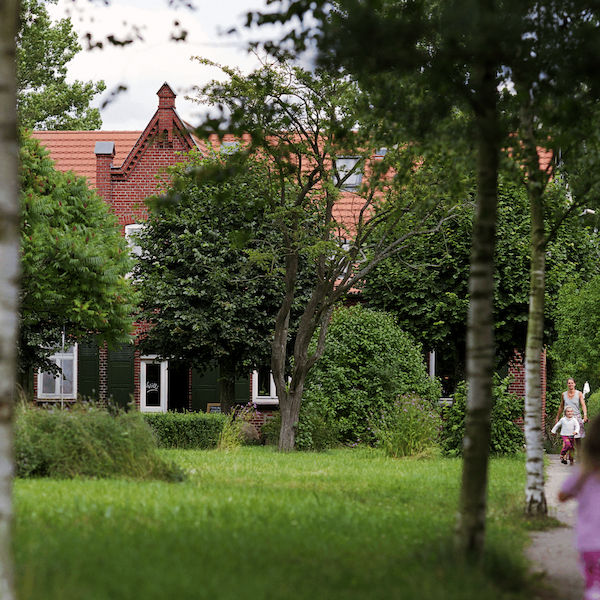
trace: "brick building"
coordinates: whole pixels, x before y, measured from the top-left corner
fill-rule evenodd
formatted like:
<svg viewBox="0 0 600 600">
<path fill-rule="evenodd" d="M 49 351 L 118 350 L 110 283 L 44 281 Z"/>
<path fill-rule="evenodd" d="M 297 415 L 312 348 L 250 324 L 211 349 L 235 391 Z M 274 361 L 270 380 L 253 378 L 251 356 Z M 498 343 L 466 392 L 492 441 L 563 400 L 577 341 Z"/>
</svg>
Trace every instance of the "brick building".
<svg viewBox="0 0 600 600">
<path fill-rule="evenodd" d="M 110 206 L 118 217 L 124 236 L 134 232 L 146 216 L 144 199 L 159 192 L 165 168 L 182 161 L 184 153 L 194 150 L 206 152 L 206 145 L 192 135 L 176 111 L 176 95 L 166 82 L 158 91 L 158 109 L 143 131 L 37 131 L 32 133 L 48 150 L 58 170 L 74 172 L 85 177 Z M 202 374 L 174 361 L 158 361 L 156 356 L 141 356 L 133 345 L 114 350 L 92 345 L 78 345 L 60 357 L 61 363 L 73 360 L 73 380 L 68 394 L 44 393 L 39 374 L 35 387 L 37 399 L 42 401 L 73 400 L 79 395 L 107 400 L 111 398 L 121 404 L 127 404 L 132 397 L 142 411 L 155 412 L 182 410 L 206 411 L 219 402 L 218 368 Z M 272 376 L 266 371 L 252 374 L 247 380 L 240 380 L 236 386 L 236 400 L 243 402 L 250 400 L 263 406 L 266 413 L 278 403 Z M 344 202 L 335 208 L 341 221 L 351 224 L 356 215 L 352 194 L 348 194 Z M 515 379 L 511 390 L 524 397 L 524 369 L 517 357 L 510 370 Z M 542 380 L 543 406 L 545 411 L 545 357 Z"/>
<path fill-rule="evenodd" d="M 191 135 L 175 109 L 175 94 L 166 82 L 158 91 L 158 109 L 143 131 L 37 131 L 32 134 L 46 147 L 59 170 L 72 171 L 87 178 L 90 184 L 112 208 L 123 228 L 124 236 L 134 232 L 146 215 L 145 198 L 156 194 L 160 189 L 162 172 L 168 167 L 184 160 L 183 154 L 193 150 L 206 150 L 202 143 Z M 60 355 L 61 365 L 73 360 L 73 380 L 69 382 L 67 394 L 62 389 L 44 391 L 41 381 L 43 374 L 39 374 L 34 386 L 37 399 L 42 401 L 73 400 L 79 395 L 127 404 L 132 397 L 141 410 L 151 412 L 186 409 L 204 411 L 219 402 L 218 368 L 201 375 L 185 365 L 170 361 L 158 361 L 155 356 L 141 356 L 133 345 L 114 350 L 94 345 L 77 345 Z M 245 379 L 236 385 L 236 399 L 247 402 L 250 398 L 250 381 Z M 274 399 L 265 394 L 258 401 L 266 404 L 273 403 Z M 138 332 L 144 328 L 138 324 Z"/>
</svg>

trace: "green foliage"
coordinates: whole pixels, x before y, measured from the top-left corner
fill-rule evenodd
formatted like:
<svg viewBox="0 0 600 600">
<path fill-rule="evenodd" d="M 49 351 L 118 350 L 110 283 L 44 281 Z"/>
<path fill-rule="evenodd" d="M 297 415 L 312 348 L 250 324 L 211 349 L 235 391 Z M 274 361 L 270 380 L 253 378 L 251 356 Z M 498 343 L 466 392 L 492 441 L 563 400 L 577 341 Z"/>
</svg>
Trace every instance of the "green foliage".
<svg viewBox="0 0 600 600">
<path fill-rule="evenodd" d="M 326 411 L 326 407 L 318 401 L 304 400 L 301 405 L 296 436 L 296 449 L 303 451 L 323 451 L 339 445 L 339 434 L 337 422 L 331 419 Z M 279 441 L 279 435 L 281 427 L 281 416 L 278 411 L 274 417 L 269 419 L 262 427 L 262 435 L 267 445 L 277 445 Z"/>
<path fill-rule="evenodd" d="M 305 401 L 311 401 L 322 406 L 329 421 L 336 422 L 341 440 L 350 441 L 370 441 L 372 436 L 368 431 L 368 421 L 370 413 L 378 413 L 390 403 L 390 399 L 400 394 L 413 393 L 432 404 L 440 398 L 440 384 L 428 376 L 420 346 L 410 335 L 402 331 L 391 314 L 357 305 L 350 308 L 339 308 L 334 313 L 329 326 L 327 344 L 322 358 L 309 374 L 304 395 Z"/>
<path fill-rule="evenodd" d="M 22 404 L 17 407 L 15 423 L 15 438 L 14 447 L 17 477 L 49 477 L 56 478 L 93 477 L 117 477 L 121 476 L 144 479 L 182 480 L 184 476 L 182 470 L 159 457 L 156 452 L 157 447 L 155 438 L 140 413 L 133 411 L 126 412 L 119 409 L 109 411 L 91 404 L 74 406 L 68 409 L 41 409 Z"/>
<path fill-rule="evenodd" d="M 401 396 L 377 413 L 370 415 L 369 420 L 369 427 L 376 440 L 375 445 L 383 449 L 386 455 L 395 458 L 410 456 L 425 456 L 435 454 L 439 435 L 442 428 L 442 422 L 438 411 L 433 408 L 429 402 L 425 402 L 413 394 L 406 394 Z"/>
<path fill-rule="evenodd" d="M 240 449 L 245 442 L 258 441 L 258 434 L 255 438 L 248 434 L 252 431 L 257 434 L 252 421 L 256 414 L 256 408 L 253 404 L 249 403 L 243 406 L 237 406 L 233 412 L 227 416 L 217 442 L 217 449 L 223 451 L 235 451 Z"/>
<path fill-rule="evenodd" d="M 82 81 L 67 82 L 67 64 L 81 50 L 70 17 L 64 18 L 54 23 L 50 19 L 45 3 L 56 3 L 57 0 L 22 0 L 21 5 L 21 22 L 17 42 L 16 62 L 17 66 L 18 96 L 17 95 L 19 124 L 26 129 L 60 130 L 84 130 L 99 129 L 102 123 L 99 109 L 90 107 L 91 100 L 106 88 L 104 82 Z"/>
<path fill-rule="evenodd" d="M 48 367 L 47 357 L 59 346 L 64 326 L 70 343 L 95 336 L 98 341 L 106 340 L 110 345 L 120 345 L 131 342 L 136 295 L 126 277 L 132 266 L 126 241 L 121 234 L 117 219 L 108 206 L 95 192 L 89 190 L 86 180 L 71 173 L 63 174 L 55 169 L 47 151 L 24 132 L 20 146 L 21 254 L 21 297 L 20 366 L 24 372 L 30 367 Z"/>
<path fill-rule="evenodd" d="M 524 403 L 523 399 L 508 391 L 510 381 L 509 377 L 502 379 L 496 374 L 494 380 L 491 422 L 490 453 L 497 455 L 511 454 L 523 450 L 524 434 L 520 426 L 515 423 L 516 419 L 523 418 Z M 462 446 L 465 428 L 466 405 L 467 399 L 467 386 L 464 381 L 457 389 L 452 406 L 444 411 L 444 427 L 442 435 L 442 446 L 445 452 L 452 457 L 462 454 Z"/>
<path fill-rule="evenodd" d="M 151 203 L 151 212 L 138 241 L 142 251 L 135 270 L 142 296 L 142 318 L 153 325 L 140 346 L 165 358 L 177 358 L 192 363 L 201 370 L 216 360 L 220 364 L 222 380 L 248 375 L 248 371 L 270 365 L 270 340 L 276 314 L 283 298 L 282 261 L 273 224 L 264 211 L 273 193 L 273 183 L 266 165 L 257 159 L 245 161 L 241 171 L 236 171 L 232 165 L 241 159 L 240 153 L 223 153 L 204 158 L 198 153 L 189 153 L 188 161 L 173 168 L 169 200 L 155 199 Z M 211 174 L 229 166 L 234 170 L 218 181 L 211 179 Z"/>
<path fill-rule="evenodd" d="M 557 339 L 548 351 L 552 366 L 552 380 L 548 395 L 555 400 L 557 408 L 560 401 L 560 394 L 566 390 L 567 379 L 572 376 L 581 388 L 584 382 L 588 381 L 592 390 L 597 390 L 600 386 L 600 275 L 596 275 L 591 280 L 586 280 L 586 274 L 582 272 L 580 276 L 574 277 L 563 285 L 558 294 Z"/>
<path fill-rule="evenodd" d="M 158 442 L 159 447 L 164 448 L 197 449 L 207 449 L 215 446 L 227 419 L 226 415 L 215 413 L 185 413 L 168 412 L 164 413 L 144 413 L 143 417 L 153 430 Z"/>
<path fill-rule="evenodd" d="M 593 393 L 587 397 L 586 402 L 589 420 L 591 421 L 600 414 L 600 390 L 598 390 Z"/>
<path fill-rule="evenodd" d="M 363 293 L 373 307 L 393 312 L 397 316 L 400 327 L 411 334 L 427 349 L 435 349 L 439 371 L 450 378 L 444 395 L 452 395 L 455 387 L 465 376 L 465 356 L 468 298 L 469 260 L 474 213 L 473 203 L 466 203 L 454 212 L 454 218 L 445 221 L 440 231 L 418 240 L 399 257 L 392 257 L 377 267 L 366 280 Z M 524 351 L 528 318 L 530 253 L 529 248 L 530 225 L 529 204 L 525 188 L 504 177 L 499 182 L 495 283 L 495 342 L 497 363 L 504 364 L 513 358 L 515 349 Z M 595 269 L 593 258 L 597 237 L 590 229 L 582 229 L 576 218 L 568 218 L 548 247 L 546 265 L 545 342 L 550 343 L 557 338 L 557 322 L 560 318 L 556 304 L 560 290 L 577 272 Z"/>
</svg>

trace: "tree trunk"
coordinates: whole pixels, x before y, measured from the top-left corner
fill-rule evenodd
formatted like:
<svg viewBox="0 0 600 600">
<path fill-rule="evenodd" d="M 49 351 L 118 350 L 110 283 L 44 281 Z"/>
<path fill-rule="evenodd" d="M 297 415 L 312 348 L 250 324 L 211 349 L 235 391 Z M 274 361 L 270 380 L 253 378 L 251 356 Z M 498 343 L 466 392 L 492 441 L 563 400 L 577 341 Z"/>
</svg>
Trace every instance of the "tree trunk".
<svg viewBox="0 0 600 600">
<path fill-rule="evenodd" d="M 221 412 L 225 414 L 229 414 L 235 404 L 235 369 L 229 361 L 225 360 L 219 363 L 220 369 L 220 383 L 219 387 L 220 391 L 220 404 Z"/>
<path fill-rule="evenodd" d="M 531 266 L 529 318 L 527 332 L 525 367 L 526 386 L 525 395 L 525 437 L 527 458 L 526 505 L 527 512 L 533 514 L 547 514 L 547 507 L 544 486 L 542 419 L 541 384 L 541 360 L 543 340 L 545 279 L 544 228 L 541 191 L 530 195 L 531 211 Z"/>
<path fill-rule="evenodd" d="M 300 409 L 302 400 L 303 386 L 302 389 L 296 389 L 286 392 L 284 398 L 280 398 L 281 426 L 278 448 L 281 451 L 289 452 L 295 450 L 295 442 L 297 431 Z"/>
<path fill-rule="evenodd" d="M 543 343 L 545 279 L 545 241 L 543 203 L 543 197 L 547 181 L 546 174 L 540 170 L 538 154 L 533 133 L 533 117 L 528 107 L 523 111 L 522 124 L 522 143 L 525 154 L 525 166 L 527 173 L 527 188 L 530 204 L 531 222 L 530 299 L 525 358 L 525 376 L 526 380 L 524 422 L 527 460 L 526 465 L 527 478 L 526 483 L 526 511 L 531 514 L 547 514 L 547 506 L 544 488 L 542 413 L 541 362 Z"/>
<path fill-rule="evenodd" d="M 19 9 L 19 0 L 0 0 L 0 225 L 0 313 L 0 599 L 5 600 L 14 600 L 14 571 L 11 552 L 12 496 L 11 490 L 13 467 L 12 420 L 17 360 L 16 341 L 18 320 L 19 232 L 18 171 L 18 147 L 16 121 L 15 41 L 18 29 Z"/>
<path fill-rule="evenodd" d="M 463 444 L 463 468 L 457 527 L 457 545 L 466 556 L 479 556 L 483 549 L 485 534 L 487 478 L 491 424 L 492 388 L 494 367 L 493 310 L 494 278 L 494 257 L 497 199 L 497 184 L 499 153 L 499 127 L 496 109 L 496 91 L 495 70 L 492 65 L 485 65 L 474 70 L 474 84 L 479 102 L 475 110 L 477 127 L 477 180 L 478 184 L 469 281 L 469 305 L 467 339 L 467 379 L 469 384 L 465 432 Z"/>
</svg>

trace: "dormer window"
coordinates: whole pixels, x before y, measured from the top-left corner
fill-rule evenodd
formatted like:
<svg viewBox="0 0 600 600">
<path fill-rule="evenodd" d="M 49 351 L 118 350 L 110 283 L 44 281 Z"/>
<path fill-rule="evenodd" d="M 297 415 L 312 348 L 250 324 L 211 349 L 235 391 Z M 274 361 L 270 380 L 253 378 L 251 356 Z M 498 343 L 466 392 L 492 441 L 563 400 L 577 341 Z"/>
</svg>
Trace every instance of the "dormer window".
<svg viewBox="0 0 600 600">
<path fill-rule="evenodd" d="M 337 186 L 341 181 L 340 189 L 348 191 L 354 191 L 362 184 L 362 173 L 359 167 L 360 157 L 338 157 L 336 160 L 337 177 L 335 177 L 335 182 Z"/>
</svg>

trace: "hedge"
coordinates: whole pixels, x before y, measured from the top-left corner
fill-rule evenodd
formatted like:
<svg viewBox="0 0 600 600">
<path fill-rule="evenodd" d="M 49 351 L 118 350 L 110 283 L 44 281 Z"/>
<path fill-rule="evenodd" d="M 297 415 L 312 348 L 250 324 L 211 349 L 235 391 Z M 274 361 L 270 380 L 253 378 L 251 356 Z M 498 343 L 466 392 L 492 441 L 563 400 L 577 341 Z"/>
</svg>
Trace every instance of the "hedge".
<svg viewBox="0 0 600 600">
<path fill-rule="evenodd" d="M 169 412 L 165 413 L 144 413 L 144 418 L 155 433 L 158 441 L 159 447 L 166 448 L 195 449 L 206 449 L 216 446 L 219 436 L 228 417 L 218 413 L 182 413 Z"/>
</svg>

